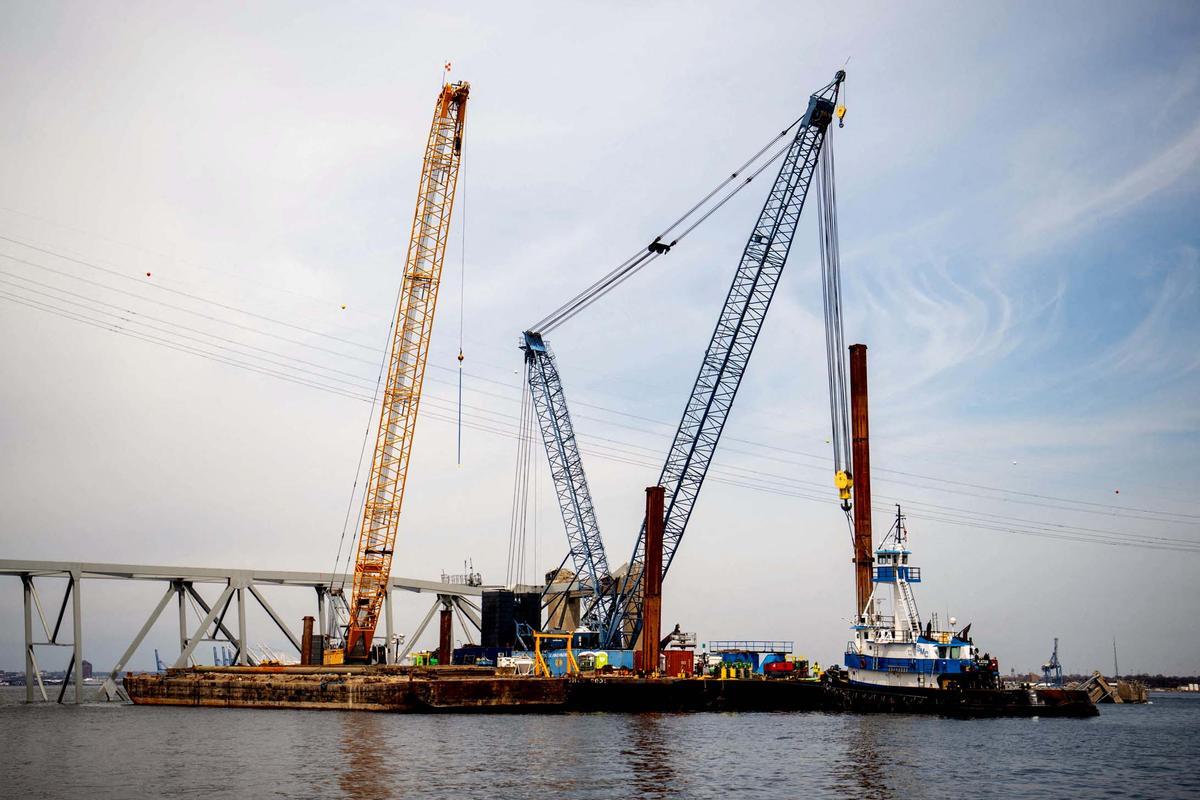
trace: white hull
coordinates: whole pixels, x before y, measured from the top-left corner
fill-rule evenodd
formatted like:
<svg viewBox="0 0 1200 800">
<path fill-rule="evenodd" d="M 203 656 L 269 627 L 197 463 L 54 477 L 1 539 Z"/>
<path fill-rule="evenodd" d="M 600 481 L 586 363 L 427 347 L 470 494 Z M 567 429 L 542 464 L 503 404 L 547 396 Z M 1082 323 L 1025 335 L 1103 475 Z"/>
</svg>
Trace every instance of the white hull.
<svg viewBox="0 0 1200 800">
<path fill-rule="evenodd" d="M 849 680 L 853 683 L 900 688 L 937 688 L 936 677 L 922 674 L 882 672 L 871 670 L 848 668 Z"/>
</svg>

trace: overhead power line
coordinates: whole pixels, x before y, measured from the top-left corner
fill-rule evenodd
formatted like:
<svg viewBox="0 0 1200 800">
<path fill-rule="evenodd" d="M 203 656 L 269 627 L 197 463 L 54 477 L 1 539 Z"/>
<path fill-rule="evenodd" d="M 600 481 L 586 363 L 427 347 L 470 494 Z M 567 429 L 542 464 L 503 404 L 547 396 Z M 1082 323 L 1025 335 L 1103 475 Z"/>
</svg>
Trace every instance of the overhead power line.
<svg viewBox="0 0 1200 800">
<path fill-rule="evenodd" d="M 92 317 L 42 302 L 32 303 L 35 298 L 23 297 L 25 305 L 112 332 L 119 332 L 145 341 L 214 360 L 242 369 L 279 378 L 310 387 L 332 392 L 351 399 L 368 401 L 366 391 L 374 389 L 376 381 L 344 371 L 317 365 L 319 369 L 335 374 L 326 375 L 304 367 L 293 367 L 288 360 L 311 366 L 315 363 L 204 332 L 200 334 L 216 340 L 211 342 L 144 322 L 137 312 L 122 313 L 93 308 L 67 298 L 54 299 L 106 318 Z M 1076 503 L 1082 506 L 1065 510 L 1109 517 L 1191 525 L 1195 516 L 1177 512 L 1158 512 L 1154 515 L 1130 513 L 1141 509 L 1131 509 L 1011 490 L 938 478 L 904 471 L 876 468 L 876 472 L 899 475 L 1004 494 L 1015 494 L 1036 499 L 1018 499 L 954 490 L 954 494 L 1064 511 L 1061 505 L 1041 500 Z M 750 440 L 731 437 L 731 441 L 788 454 L 811 458 L 818 463 L 808 464 L 793 459 L 764 454 L 729 446 L 722 449 L 723 454 L 735 454 L 774 461 L 805 469 L 824 471 L 821 457 Z M 654 433 L 643 428 L 588 415 L 577 417 L 645 434 Z M 668 423 L 637 415 L 632 415 L 595 404 L 578 403 L 582 405 L 664 426 Z M 512 421 L 516 417 L 471 404 L 464 404 L 475 412 Z M 592 434 L 588 438 L 618 446 L 634 446 L 620 440 Z M 473 387 L 473 392 L 511 402 L 512 398 Z M 890 482 L 922 489 L 932 487 L 891 477 Z M 481 380 L 516 390 L 518 386 L 478 375 Z M 86 298 L 84 301 L 115 309 L 120 307 Z M 163 333 L 183 338 L 183 342 L 162 338 Z M 189 331 L 197 330 L 166 320 L 168 326 L 174 325 Z M 80 297 L 75 293 L 54 287 L 53 291 Z M 431 381 L 452 385 L 451 381 L 430 377 Z M 130 326 L 146 327 L 144 331 L 129 331 Z M 4 295 L 5 299 L 19 300 L 10 293 Z M 336 374 L 348 376 L 351 380 L 340 380 Z M 50 285 L 30 281 L 41 286 Z"/>
<path fill-rule="evenodd" d="M 135 276 L 46 248 L 11 237 L 0 235 L 0 240 L 5 241 L 122 279 L 150 286 L 156 290 L 181 296 L 253 318 L 370 351 L 377 351 L 376 347 L 275 318 L 192 293 L 154 283 L 146 284 Z"/>
<path fill-rule="evenodd" d="M 1141 547 L 1147 549 L 1183 552 L 1200 552 L 1200 543 L 1190 540 L 1050 524 L 1038 525 L 1032 521 L 905 500 L 905 504 L 914 508 L 913 518 L 987 531 L 1010 533 L 1071 542 Z M 371 396 L 314 381 L 309 381 L 193 347 L 179 345 L 161 338 L 97 321 L 61 308 L 0 292 L 4 299 L 88 325 L 250 371 L 365 402 L 371 402 Z M 721 464 L 712 477 L 716 482 L 773 495 L 789 497 L 827 505 L 827 495 L 823 485 L 811 484 L 735 465 Z M 612 462 L 652 469 L 656 468 L 653 450 L 630 443 L 611 440 L 605 445 L 594 445 L 593 439 L 604 441 L 604 437 L 580 436 L 590 455 Z M 498 420 L 476 414 L 464 415 L 464 427 L 507 438 L 517 438 L 519 433 L 511 424 L 502 429 L 495 426 L 512 420 L 512 416 L 485 409 Z M 430 418 L 450 424 L 457 424 L 452 400 L 430 396 L 430 406 L 423 412 Z M 881 512 L 891 511 L 885 503 L 874 507 Z"/>
<path fill-rule="evenodd" d="M 988 499 L 1002 499 L 1036 507 L 1056 509 L 1062 504 L 1084 507 L 1072 509 L 1082 513 L 1140 519 L 1185 522 L 1189 524 L 1200 519 L 1200 514 L 1194 514 L 1081 500 L 1060 496 L 1029 492 L 944 478 L 907 471 L 876 467 L 875 472 L 909 477 L 1006 495 L 1004 499 L 964 492 L 960 494 Z M 345 359 L 377 367 L 379 361 L 324 347 L 253 326 L 218 317 L 97 281 L 93 281 L 78 275 L 4 253 L 0 253 L 0 257 L 92 286 L 117 293 L 202 319 L 312 350 Z M 730 436 L 728 440 L 794 456 L 811 459 L 825 470 L 827 458 L 821 455 Z M 673 427 L 669 422 L 631 413 L 592 403 L 575 400 L 575 405 L 594 409 L 623 417 L 647 422 L 667 428 Z M 518 391 L 519 385 L 467 371 L 466 376 L 476 380 Z M 46 288 L 80 297 L 80 295 L 37 281 L 16 273 L 0 270 L 0 274 Z M 323 371 L 357 377 L 357 383 L 362 384 L 370 383 L 370 379 L 364 376 L 356 376 L 352 373 L 307 362 Z M 600 418 L 578 415 L 580 419 L 588 419 L 609 425 L 647 432 L 642 429 Z M 146 315 L 129 308 L 129 313 L 177 326 L 182 329 L 196 331 L 179 323 Z M 429 364 L 432 369 L 449 372 L 458 370 L 436 364 Z M 775 457 L 746 453 L 757 457 L 770 458 L 787 463 L 799 463 Z M 242 342 L 235 342 L 238 346 L 270 352 Z M 311 329 L 283 322 L 290 327 L 306 331 Z M 359 345 L 379 353 L 384 352 L 381 348 Z M 900 484 L 920 487 L 922 485 L 896 480 Z M 41 252 L 57 255 L 54 251 L 40 247 Z M 206 333 L 201 334 L 211 338 L 222 339 L 218 335 Z M 69 256 L 61 256 L 82 263 L 89 263 Z M 106 270 L 121 277 L 130 278 L 122 273 Z M 1014 500 L 1013 495 L 1034 500 Z M 487 394 L 478 388 L 467 390 Z M 226 304 L 218 303 L 223 308 L 231 307 Z M 808 469 L 813 466 L 800 464 Z M 227 343 L 235 341 L 226 338 Z M 722 448 L 729 453 L 729 447 Z M 153 288 L 160 288 L 150 283 Z M 1038 500 L 1046 502 L 1032 502 Z"/>
</svg>

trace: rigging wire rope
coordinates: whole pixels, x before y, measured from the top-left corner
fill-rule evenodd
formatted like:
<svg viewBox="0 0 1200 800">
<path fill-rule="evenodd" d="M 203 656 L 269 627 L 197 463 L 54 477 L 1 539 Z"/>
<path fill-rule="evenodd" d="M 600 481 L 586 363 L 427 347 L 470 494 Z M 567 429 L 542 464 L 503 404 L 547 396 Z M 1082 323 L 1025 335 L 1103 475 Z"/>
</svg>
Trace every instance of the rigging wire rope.
<svg viewBox="0 0 1200 800">
<path fill-rule="evenodd" d="M 647 247 L 638 251 L 612 270 L 540 320 L 529 329 L 545 335 L 588 307 L 660 256 L 670 250 L 727 203 L 784 153 L 790 144 L 778 149 L 735 186 L 668 243 L 662 241 L 691 218 L 723 190 L 737 179 L 802 121 L 801 116 L 787 126 L 678 218 L 659 233 Z"/>
<path fill-rule="evenodd" d="M 528 512 L 529 478 L 532 472 L 533 454 L 533 406 L 527 381 L 522 386 L 521 412 L 517 436 L 518 440 L 516 469 L 514 475 L 506 576 L 506 585 L 513 587 L 520 579 L 521 566 L 524 560 L 525 540 Z"/>
<path fill-rule="evenodd" d="M 827 140 L 818 160 L 817 177 L 818 224 L 820 249 L 827 369 L 831 416 L 831 440 L 833 448 L 835 473 L 849 472 L 851 468 L 851 429 L 847 383 L 848 379 L 843 323 L 834 157 L 831 135 Z"/>
<path fill-rule="evenodd" d="M 462 466 L 462 405 L 463 383 L 463 364 L 464 360 L 463 345 L 465 306 L 465 271 L 467 212 L 467 193 L 466 178 L 464 166 L 460 160 L 459 180 L 461 184 L 461 191 L 462 199 L 461 203 L 460 222 L 461 233 L 460 238 L 460 280 L 458 350 L 457 360 L 458 366 L 458 400 L 457 465 Z"/>
<path fill-rule="evenodd" d="M 356 548 L 352 547 L 346 550 L 346 562 L 339 580 L 338 566 L 345 543 L 352 511 L 355 506 L 355 500 L 362 477 L 368 440 L 376 418 L 376 408 L 380 398 L 380 391 L 389 359 L 389 354 L 385 343 L 377 377 L 371 399 L 369 414 L 360 448 L 352 490 L 349 500 L 329 585 L 330 594 L 344 590 L 345 578 L 350 572 L 350 560 Z M 403 281 L 397 288 L 391 321 L 388 328 L 387 341 L 391 340 L 397 317 L 403 289 Z M 360 512 L 367 499 L 364 492 L 358 507 Z M 355 539 L 361 535 L 361 529 Z"/>
</svg>

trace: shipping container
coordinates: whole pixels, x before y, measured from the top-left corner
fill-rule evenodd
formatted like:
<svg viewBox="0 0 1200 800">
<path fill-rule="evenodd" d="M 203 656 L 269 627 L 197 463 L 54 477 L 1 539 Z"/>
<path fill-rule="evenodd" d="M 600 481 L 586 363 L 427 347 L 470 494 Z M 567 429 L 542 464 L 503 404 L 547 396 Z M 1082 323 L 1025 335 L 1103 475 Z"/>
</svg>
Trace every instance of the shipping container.
<svg viewBox="0 0 1200 800">
<path fill-rule="evenodd" d="M 690 677 L 694 672 L 695 655 L 693 650 L 677 650 L 669 649 L 663 651 L 664 668 L 661 674 L 674 677 L 683 675 Z"/>
<path fill-rule="evenodd" d="M 691 676 L 695 673 L 695 654 L 693 650 L 683 650 L 669 649 L 661 652 L 657 670 L 661 675 L 675 677 L 680 675 Z M 643 669 L 641 650 L 633 651 L 633 662 L 635 670 L 640 672 L 649 671 Z"/>
</svg>

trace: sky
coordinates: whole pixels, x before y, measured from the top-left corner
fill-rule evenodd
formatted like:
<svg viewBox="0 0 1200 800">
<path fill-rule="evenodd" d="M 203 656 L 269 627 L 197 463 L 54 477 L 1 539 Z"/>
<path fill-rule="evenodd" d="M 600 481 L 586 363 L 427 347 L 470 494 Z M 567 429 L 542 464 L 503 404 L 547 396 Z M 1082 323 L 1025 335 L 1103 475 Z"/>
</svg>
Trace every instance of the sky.
<svg viewBox="0 0 1200 800">
<path fill-rule="evenodd" d="M 644 244 L 805 109 L 808 95 L 846 68 L 846 127 L 834 130 L 846 340 L 869 345 L 875 533 L 882 534 L 901 503 L 924 580 L 916 596 L 923 615 L 955 616 L 1007 671 L 1037 669 L 1058 637 L 1066 671 L 1110 670 L 1115 638 L 1122 672 L 1200 673 L 1200 583 L 1200 74 L 1200 11 L 1194 3 L 916 4 L 627 3 L 595 4 L 7 3 L 0 10 L 0 529 L 0 558 L 323 571 L 334 567 L 407 245 L 420 159 L 444 63 L 471 88 L 460 182 L 393 573 L 432 580 L 471 561 L 489 585 L 507 582 L 521 375 L 520 332 Z M 809 207 L 696 510 L 664 586 L 664 626 L 696 631 L 701 639 L 785 639 L 822 664 L 840 660 L 854 606 L 849 536 L 833 490 L 815 210 Z M 760 178 L 678 248 L 552 334 L 611 564 L 627 562 L 641 518 L 644 487 L 655 482 L 723 298 L 767 187 Z M 85 652 L 99 670 L 111 665 L 154 605 L 161 586 L 85 584 Z M 567 543 L 542 457 L 519 579 L 530 580 L 559 564 Z M 0 577 L 0 669 L 22 668 L 20 580 Z M 178 643 L 166 618 L 129 663 L 143 670 Z M 465 361 L 462 463 L 457 463 L 456 372 L 460 327 Z M 266 590 L 287 619 L 311 612 L 308 594 Z M 428 601 L 401 597 L 399 628 L 412 629 Z M 44 651 L 44 668 L 63 668 L 68 653 Z M 252 613 L 251 637 L 269 624 Z"/>
</svg>

